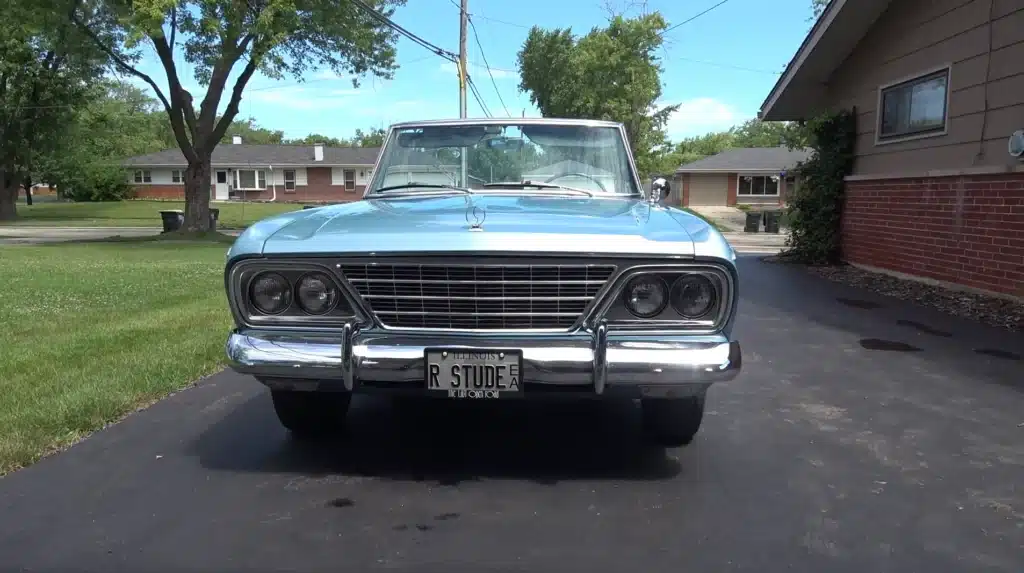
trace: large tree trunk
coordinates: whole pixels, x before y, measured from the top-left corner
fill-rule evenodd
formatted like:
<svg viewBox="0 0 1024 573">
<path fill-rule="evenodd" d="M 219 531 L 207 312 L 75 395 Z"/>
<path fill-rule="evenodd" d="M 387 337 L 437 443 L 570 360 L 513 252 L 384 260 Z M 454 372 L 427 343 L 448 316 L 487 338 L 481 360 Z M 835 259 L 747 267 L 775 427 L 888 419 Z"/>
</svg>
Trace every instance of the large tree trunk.
<svg viewBox="0 0 1024 573">
<path fill-rule="evenodd" d="M 10 171 L 0 168 L 0 221 L 14 221 L 17 217 L 16 202 L 18 194 L 18 185 L 15 178 L 10 175 Z"/>
<path fill-rule="evenodd" d="M 22 184 L 25 190 L 26 202 L 26 206 L 33 206 L 32 187 L 33 184 L 31 175 L 26 175 Z"/>
<path fill-rule="evenodd" d="M 211 180 L 211 154 L 202 154 L 197 162 L 190 162 L 185 173 L 185 210 L 183 230 L 192 231 L 210 231 L 210 213 L 209 209 Z"/>
</svg>

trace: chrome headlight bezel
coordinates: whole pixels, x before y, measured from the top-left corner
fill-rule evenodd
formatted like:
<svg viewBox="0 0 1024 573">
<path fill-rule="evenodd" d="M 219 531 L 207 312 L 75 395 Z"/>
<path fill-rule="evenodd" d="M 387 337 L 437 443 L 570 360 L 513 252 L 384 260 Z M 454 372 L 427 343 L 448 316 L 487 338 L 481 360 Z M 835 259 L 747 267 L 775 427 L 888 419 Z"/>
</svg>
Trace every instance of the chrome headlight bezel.
<svg viewBox="0 0 1024 573">
<path fill-rule="evenodd" d="M 626 268 L 618 275 L 597 306 L 592 316 L 592 325 L 604 320 L 610 329 L 618 331 L 663 331 L 684 332 L 688 334 L 709 334 L 718 332 L 728 324 L 735 306 L 734 300 L 736 289 L 733 275 L 721 267 L 711 264 L 642 264 Z M 660 313 L 650 318 L 639 318 L 629 311 L 623 301 L 626 286 L 637 277 L 643 275 L 654 275 L 667 284 L 669 300 Z M 680 279 L 692 276 L 699 276 L 709 281 L 714 288 L 715 300 L 710 309 L 701 316 L 692 318 L 684 316 L 675 309 L 672 296 Z"/>
<path fill-rule="evenodd" d="M 229 270 L 226 278 L 229 301 L 236 324 L 252 327 L 267 328 L 299 329 L 313 327 L 340 327 L 347 323 L 365 324 L 366 320 L 351 289 L 340 275 L 331 268 L 330 261 L 302 260 L 249 259 L 236 262 Z M 251 300 L 251 289 L 254 279 L 266 273 L 279 274 L 287 280 L 292 292 L 290 303 L 286 309 L 276 314 L 263 313 Z M 314 314 L 303 309 L 298 300 L 298 282 L 312 274 L 323 275 L 338 292 L 337 299 L 330 309 L 321 314 Z"/>
</svg>

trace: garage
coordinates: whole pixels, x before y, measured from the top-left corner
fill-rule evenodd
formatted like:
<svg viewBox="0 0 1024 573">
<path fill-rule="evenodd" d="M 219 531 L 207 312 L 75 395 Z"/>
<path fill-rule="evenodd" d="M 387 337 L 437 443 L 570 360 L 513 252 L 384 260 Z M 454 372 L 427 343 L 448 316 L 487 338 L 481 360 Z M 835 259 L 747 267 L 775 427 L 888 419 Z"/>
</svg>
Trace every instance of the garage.
<svg viewBox="0 0 1024 573">
<path fill-rule="evenodd" d="M 719 206 L 727 204 L 728 194 L 728 176 L 724 174 L 691 174 L 689 185 L 689 205 L 698 206 Z"/>
</svg>

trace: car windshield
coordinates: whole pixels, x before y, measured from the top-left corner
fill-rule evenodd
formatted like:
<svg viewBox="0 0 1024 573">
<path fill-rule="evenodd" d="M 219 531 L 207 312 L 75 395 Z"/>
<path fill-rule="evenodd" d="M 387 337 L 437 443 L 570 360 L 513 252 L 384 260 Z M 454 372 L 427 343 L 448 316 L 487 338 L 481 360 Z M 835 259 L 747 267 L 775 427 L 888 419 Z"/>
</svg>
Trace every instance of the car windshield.
<svg viewBox="0 0 1024 573">
<path fill-rule="evenodd" d="M 472 190 L 531 189 L 554 191 L 561 189 L 587 194 L 639 194 L 624 140 L 618 127 L 544 123 L 512 122 L 505 124 L 469 124 L 403 127 L 394 129 L 381 155 L 370 193 L 400 192 L 420 186 L 434 190 L 455 187 Z"/>
</svg>

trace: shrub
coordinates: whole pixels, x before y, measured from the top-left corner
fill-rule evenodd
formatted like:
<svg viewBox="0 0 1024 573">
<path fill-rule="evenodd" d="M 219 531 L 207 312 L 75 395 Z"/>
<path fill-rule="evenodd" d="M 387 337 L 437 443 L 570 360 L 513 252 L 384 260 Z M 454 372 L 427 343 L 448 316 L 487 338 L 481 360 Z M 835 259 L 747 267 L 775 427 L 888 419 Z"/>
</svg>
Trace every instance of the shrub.
<svg viewBox="0 0 1024 573">
<path fill-rule="evenodd" d="M 133 194 L 133 188 L 126 179 L 124 170 L 119 167 L 100 164 L 86 164 L 80 166 L 76 173 L 68 174 L 67 178 L 61 182 L 64 190 L 64 196 L 74 201 L 83 202 L 118 201 L 128 198 Z"/>
<path fill-rule="evenodd" d="M 856 110 L 845 110 L 815 119 L 808 123 L 807 128 L 811 136 L 812 157 L 800 165 L 801 183 L 796 191 L 789 198 L 785 216 L 790 230 L 790 236 L 787 242 L 788 249 L 781 254 L 785 257 L 807 264 L 833 264 L 839 262 L 841 255 L 841 219 L 844 196 L 845 176 L 852 172 L 856 134 Z"/>
</svg>

